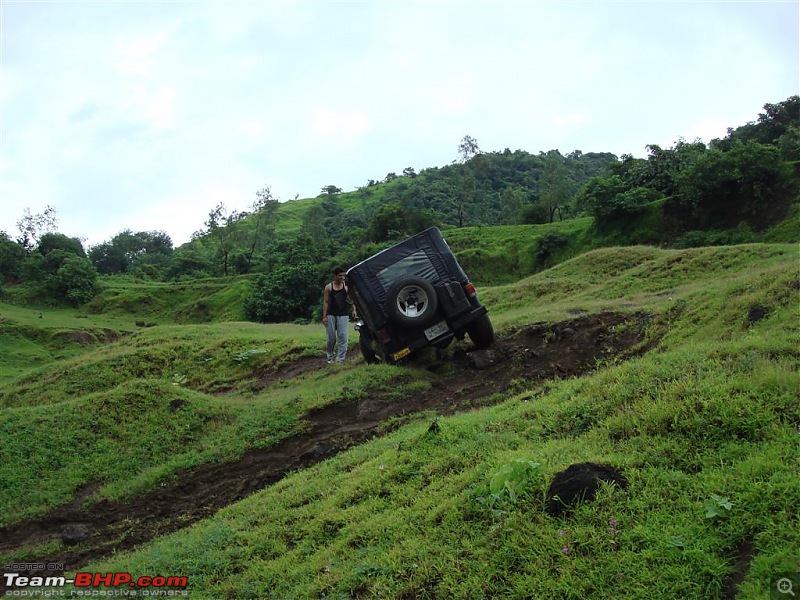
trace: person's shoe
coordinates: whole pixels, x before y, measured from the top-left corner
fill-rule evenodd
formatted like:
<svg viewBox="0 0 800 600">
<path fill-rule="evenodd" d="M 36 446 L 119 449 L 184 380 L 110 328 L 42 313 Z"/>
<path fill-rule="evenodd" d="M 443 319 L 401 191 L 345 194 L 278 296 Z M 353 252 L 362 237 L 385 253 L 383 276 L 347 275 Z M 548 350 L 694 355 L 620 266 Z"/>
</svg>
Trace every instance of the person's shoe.
<svg viewBox="0 0 800 600">
<path fill-rule="evenodd" d="M 333 362 L 333 360 L 331 359 L 327 359 L 326 362 L 328 364 L 332 364 Z"/>
</svg>

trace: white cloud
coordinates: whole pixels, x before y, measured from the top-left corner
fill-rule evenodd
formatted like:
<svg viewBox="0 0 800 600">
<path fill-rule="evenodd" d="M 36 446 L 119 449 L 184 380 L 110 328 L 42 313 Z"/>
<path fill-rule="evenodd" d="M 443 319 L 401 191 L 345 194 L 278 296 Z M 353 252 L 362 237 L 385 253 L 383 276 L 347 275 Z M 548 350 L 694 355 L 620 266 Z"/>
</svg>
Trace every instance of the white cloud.
<svg viewBox="0 0 800 600">
<path fill-rule="evenodd" d="M 154 132 L 162 132 L 174 128 L 176 123 L 176 104 L 178 93 L 174 86 L 168 85 L 162 85 L 151 89 L 143 86 L 135 86 L 128 89 L 125 98 L 120 107 L 120 111 L 129 119 L 143 124 Z"/>
<path fill-rule="evenodd" d="M 552 117 L 552 123 L 559 128 L 568 128 L 588 123 L 590 118 L 586 113 L 581 112 L 579 113 L 557 114 Z"/>
<path fill-rule="evenodd" d="M 332 138 L 342 139 L 346 142 L 350 142 L 354 139 L 370 131 L 370 122 L 368 117 L 363 114 L 353 111 L 332 109 L 322 105 L 315 105 L 310 109 L 309 131 L 312 136 L 318 136 L 324 138 Z"/>
<path fill-rule="evenodd" d="M 153 76 L 154 65 L 159 59 L 159 54 L 168 40 L 168 33 L 160 31 L 139 36 L 127 36 L 116 39 L 112 56 L 112 65 L 114 70 L 123 77 L 132 76 Z"/>
<path fill-rule="evenodd" d="M 680 138 L 707 140 L 756 117 L 765 102 L 779 102 L 798 92 L 798 6 L 792 3 L 552 2 L 269 2 L 134 2 L 2 3 L 0 86 L 0 228 L 11 232 L 26 206 L 36 213 L 49 203 L 57 208 L 64 233 L 87 236 L 95 244 L 126 228 L 166 230 L 177 245 L 202 226 L 209 210 L 219 201 L 241 210 L 253 202 L 255 191 L 268 184 L 281 199 L 312 196 L 329 183 L 348 189 L 412 165 L 417 170 L 451 163 L 463 134 L 475 136 L 484 151 L 574 149 L 643 155 L 646 144 L 670 145 Z"/>
</svg>

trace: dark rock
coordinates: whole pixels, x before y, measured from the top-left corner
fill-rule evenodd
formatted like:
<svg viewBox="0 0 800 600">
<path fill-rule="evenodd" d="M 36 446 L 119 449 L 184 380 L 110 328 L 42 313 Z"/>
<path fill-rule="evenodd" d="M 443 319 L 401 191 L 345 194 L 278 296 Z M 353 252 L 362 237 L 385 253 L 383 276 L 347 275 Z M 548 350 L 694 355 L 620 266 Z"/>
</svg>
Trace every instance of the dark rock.
<svg viewBox="0 0 800 600">
<path fill-rule="evenodd" d="M 469 353 L 469 357 L 473 367 L 479 370 L 483 370 L 492 366 L 495 361 L 495 353 L 490 349 L 484 349 L 482 350 L 477 350 Z"/>
<path fill-rule="evenodd" d="M 89 538 L 90 534 L 90 530 L 87 525 L 79 523 L 72 523 L 64 526 L 61 531 L 61 538 L 63 543 L 68 546 L 73 546 Z"/>
<path fill-rule="evenodd" d="M 762 319 L 767 316 L 768 312 L 768 308 L 761 306 L 753 306 L 749 311 L 748 315 L 748 319 L 751 324 L 756 322 Z"/>
<path fill-rule="evenodd" d="M 320 444 L 316 444 L 308 451 L 300 455 L 300 459 L 305 461 L 310 460 L 315 461 L 320 459 L 326 454 L 326 449 L 324 445 Z"/>
<path fill-rule="evenodd" d="M 601 481 L 614 484 L 623 489 L 627 488 L 627 481 L 623 474 L 613 466 L 589 462 L 570 465 L 567 469 L 556 474 L 548 490 L 546 512 L 552 516 L 558 516 L 584 501 L 590 501 L 594 499 L 597 490 Z"/>
</svg>

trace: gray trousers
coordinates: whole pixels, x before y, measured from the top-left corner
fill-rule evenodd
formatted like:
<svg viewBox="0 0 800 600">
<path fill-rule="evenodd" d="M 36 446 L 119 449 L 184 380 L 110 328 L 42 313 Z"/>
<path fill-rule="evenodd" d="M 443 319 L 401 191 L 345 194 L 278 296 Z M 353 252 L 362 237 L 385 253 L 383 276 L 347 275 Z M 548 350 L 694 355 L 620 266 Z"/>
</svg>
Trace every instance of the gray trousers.
<svg viewBox="0 0 800 600">
<path fill-rule="evenodd" d="M 348 345 L 348 333 L 349 317 L 346 315 L 341 316 L 335 315 L 328 315 L 327 320 L 327 339 L 326 352 L 328 361 L 336 360 L 338 362 L 344 362 L 346 356 Z"/>
</svg>

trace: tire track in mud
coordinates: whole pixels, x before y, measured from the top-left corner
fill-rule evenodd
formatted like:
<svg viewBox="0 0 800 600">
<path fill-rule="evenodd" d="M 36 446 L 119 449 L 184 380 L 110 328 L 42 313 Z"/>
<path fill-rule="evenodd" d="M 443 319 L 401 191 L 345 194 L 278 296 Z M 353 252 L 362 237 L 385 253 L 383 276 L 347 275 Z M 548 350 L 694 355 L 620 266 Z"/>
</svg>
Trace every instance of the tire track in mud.
<svg viewBox="0 0 800 600">
<path fill-rule="evenodd" d="M 553 324 L 533 324 L 508 331 L 490 350 L 457 354 L 447 360 L 447 374 L 436 376 L 430 389 L 402 398 L 382 399 L 379 393 L 357 401 L 342 402 L 312 411 L 304 417 L 305 430 L 286 439 L 270 449 L 248 451 L 240 460 L 199 466 L 176 474 L 176 480 L 127 501 L 102 501 L 83 506 L 99 486 L 85 486 L 73 500 L 42 517 L 0 528 L 0 552 L 14 553 L 32 545 L 61 539 L 58 551 L 23 562 L 44 565 L 42 569 L 25 571 L 26 576 L 59 575 L 62 571 L 47 569 L 48 564 L 63 564 L 66 571 L 78 569 L 93 560 L 124 551 L 194 523 L 243 498 L 280 480 L 288 473 L 310 466 L 383 433 L 379 426 L 390 418 L 426 411 L 448 414 L 498 402 L 513 380 L 524 379 L 531 383 L 551 378 L 577 376 L 593 369 L 599 359 L 624 358 L 643 354 L 656 344 L 656 340 L 645 341 L 644 329 L 652 316 L 645 314 L 600 313 Z M 327 366 L 317 360 L 302 359 L 286 369 L 293 378 Z M 283 373 L 263 373 L 260 389 L 287 377 Z M 6 589 L 0 580 L 0 593 Z"/>
</svg>

